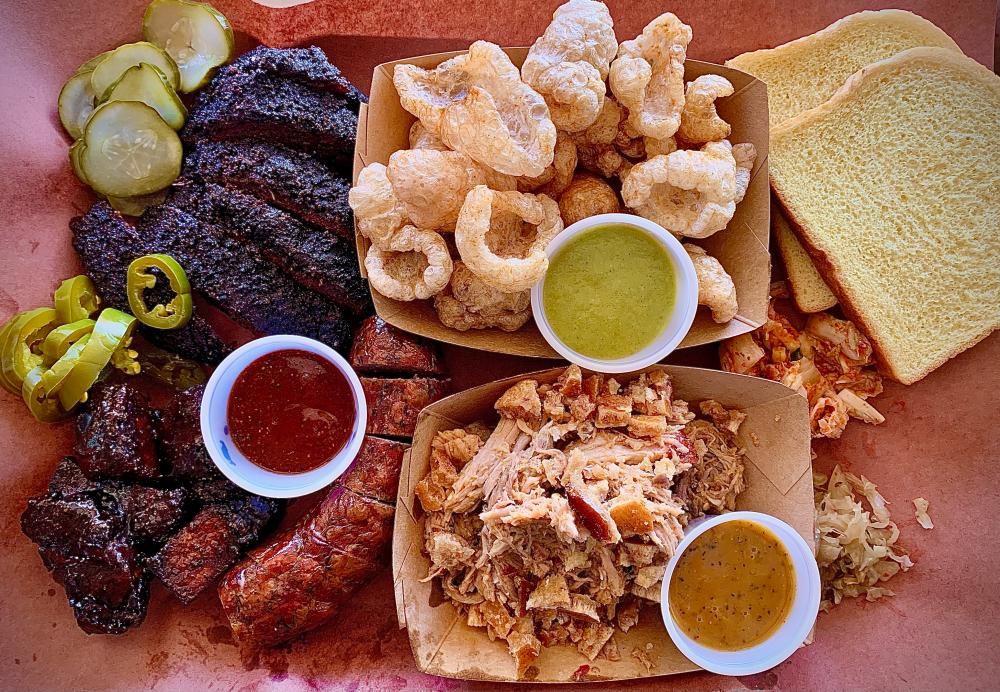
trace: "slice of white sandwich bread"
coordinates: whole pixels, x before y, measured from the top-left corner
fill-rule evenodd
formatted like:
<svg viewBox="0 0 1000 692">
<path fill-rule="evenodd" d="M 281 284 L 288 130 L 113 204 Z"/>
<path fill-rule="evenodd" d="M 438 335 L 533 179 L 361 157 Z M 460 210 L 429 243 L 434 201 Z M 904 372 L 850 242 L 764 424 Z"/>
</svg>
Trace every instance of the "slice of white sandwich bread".
<svg viewBox="0 0 1000 692">
<path fill-rule="evenodd" d="M 769 121 L 772 127 L 804 111 L 822 104 L 839 89 L 847 78 L 865 66 L 910 48 L 923 46 L 947 48 L 960 53 L 959 47 L 944 31 L 920 16 L 903 10 L 892 9 L 876 11 L 863 11 L 846 17 L 815 33 L 776 47 L 745 53 L 727 61 L 725 65 L 753 75 L 765 83 L 768 89 Z"/>
<path fill-rule="evenodd" d="M 801 312 L 812 313 L 828 310 L 837 304 L 837 298 L 827 284 L 804 248 L 791 228 L 780 207 L 772 204 L 771 213 L 771 228 L 787 274 L 791 295 L 796 306 Z"/>
<path fill-rule="evenodd" d="M 1000 327 L 1000 76 L 952 49 L 914 48 L 866 67 L 854 75 L 828 101 L 781 124 L 771 132 L 769 163 L 772 185 L 779 202 L 848 315 L 870 338 L 886 374 L 903 383 L 913 383 Z"/>
</svg>

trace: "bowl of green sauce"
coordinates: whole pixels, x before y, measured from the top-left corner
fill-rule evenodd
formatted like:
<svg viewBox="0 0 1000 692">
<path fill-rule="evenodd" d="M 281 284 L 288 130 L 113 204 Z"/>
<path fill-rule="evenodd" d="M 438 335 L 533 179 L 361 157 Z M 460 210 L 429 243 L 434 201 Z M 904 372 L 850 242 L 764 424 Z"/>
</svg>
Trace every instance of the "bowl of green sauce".
<svg viewBox="0 0 1000 692">
<path fill-rule="evenodd" d="M 532 288 L 531 299 L 534 318 L 542 335 L 559 354 L 571 362 L 594 371 L 610 373 L 630 372 L 658 362 L 675 349 L 690 329 L 697 307 L 698 288 L 694 266 L 679 241 L 659 225 L 641 217 L 627 214 L 604 214 L 581 220 L 560 233 L 547 247 L 549 266 L 544 277 Z"/>
</svg>

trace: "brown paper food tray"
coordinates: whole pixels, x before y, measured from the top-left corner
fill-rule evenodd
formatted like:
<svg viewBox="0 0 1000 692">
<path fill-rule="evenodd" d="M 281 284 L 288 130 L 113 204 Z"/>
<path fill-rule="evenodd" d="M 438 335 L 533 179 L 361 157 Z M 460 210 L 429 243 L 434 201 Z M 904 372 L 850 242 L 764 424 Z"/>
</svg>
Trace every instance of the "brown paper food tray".
<svg viewBox="0 0 1000 692">
<path fill-rule="evenodd" d="M 512 383 L 527 377 L 552 383 L 564 368 L 557 368 L 505 379 L 458 393 L 432 404 L 421 412 L 411 447 L 404 459 L 398 493 L 393 546 L 393 578 L 399 626 L 407 628 L 416 665 L 425 673 L 456 678 L 497 681 L 516 681 L 516 668 L 504 641 L 490 642 L 484 629 L 468 627 L 449 603 L 441 603 L 430 582 L 421 582 L 428 572 L 429 560 L 423 553 L 423 513 L 414 495 L 414 485 L 428 473 L 431 440 L 436 432 L 484 419 L 495 421 L 494 402 Z M 641 372 L 661 368 L 673 378 L 674 396 L 691 402 L 713 399 L 748 413 L 737 438 L 746 451 L 746 490 L 739 496 L 737 508 L 768 513 L 788 522 L 812 545 L 814 541 L 814 513 L 808 411 L 806 400 L 778 383 L 707 369 L 673 366 L 653 366 Z M 597 660 L 591 663 L 572 647 L 544 648 L 536 664 L 539 673 L 530 682 L 573 682 L 580 665 L 590 665 L 585 681 L 621 680 L 679 673 L 699 669 L 676 649 L 663 626 L 657 606 L 644 608 L 638 625 L 625 634 L 614 634 L 622 655 L 620 661 Z M 645 651 L 654 665 L 651 671 L 630 654 L 635 647 Z M 618 378 L 627 382 L 638 373 Z"/>
<path fill-rule="evenodd" d="M 768 135 L 767 93 L 764 83 L 745 73 L 715 64 L 689 60 L 685 63 L 685 78 L 690 80 L 707 73 L 723 75 L 733 83 L 736 93 L 718 103 L 718 111 L 732 126 L 731 142 L 753 142 L 757 153 L 749 190 L 726 229 L 699 243 L 718 259 L 734 280 L 740 310 L 732 321 L 721 325 L 714 322 L 705 308 L 699 308 L 695 321 L 679 348 L 685 348 L 714 342 L 750 331 L 762 325 L 766 318 L 770 275 L 769 234 L 769 192 L 767 167 Z M 354 183 L 364 165 L 377 162 L 385 164 L 392 153 L 408 147 L 408 131 L 415 118 L 403 109 L 392 81 L 395 64 L 412 64 L 431 69 L 460 51 L 421 56 L 377 65 L 373 73 L 369 103 L 361 105 L 354 162 Z M 407 331 L 449 343 L 488 351 L 533 357 L 557 358 L 558 354 L 546 343 L 533 321 L 513 334 L 497 329 L 460 331 L 449 328 L 440 323 L 430 301 L 399 302 L 371 290 L 375 308 L 381 319 Z M 356 238 L 362 274 L 366 275 L 363 259 L 371 243 L 359 233 Z M 504 48 L 515 65 L 521 66 L 527 51 L 527 47 Z"/>
</svg>

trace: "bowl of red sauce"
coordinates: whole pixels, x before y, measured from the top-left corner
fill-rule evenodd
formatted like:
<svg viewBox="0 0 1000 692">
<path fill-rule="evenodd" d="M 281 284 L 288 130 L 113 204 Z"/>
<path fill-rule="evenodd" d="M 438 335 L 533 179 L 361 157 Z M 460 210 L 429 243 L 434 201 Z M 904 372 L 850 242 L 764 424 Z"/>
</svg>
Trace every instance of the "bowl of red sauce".
<svg viewBox="0 0 1000 692">
<path fill-rule="evenodd" d="M 249 492 L 270 497 L 286 498 L 305 495 L 329 485 L 347 469 L 360 450 L 367 422 L 367 406 L 361 384 L 355 372 L 340 354 L 318 341 L 299 336 L 280 335 L 261 338 L 245 344 L 222 361 L 208 381 L 201 405 L 201 432 L 212 461 L 228 479 Z"/>
</svg>

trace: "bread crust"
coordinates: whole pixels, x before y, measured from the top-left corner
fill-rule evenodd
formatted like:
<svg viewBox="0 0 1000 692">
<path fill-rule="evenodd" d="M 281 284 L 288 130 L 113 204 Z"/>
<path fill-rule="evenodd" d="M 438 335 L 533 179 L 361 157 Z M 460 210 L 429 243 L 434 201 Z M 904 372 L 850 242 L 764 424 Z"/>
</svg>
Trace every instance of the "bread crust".
<svg viewBox="0 0 1000 692">
<path fill-rule="evenodd" d="M 808 227 L 796 212 L 787 192 L 772 175 L 770 179 L 773 192 L 793 229 L 838 300 L 845 314 L 871 341 L 881 368 L 888 377 L 903 384 L 913 384 L 955 356 L 973 346 L 999 328 L 997 324 L 961 341 L 946 353 L 911 375 L 904 374 L 899 364 L 892 361 L 878 331 L 878 326 L 868 321 L 858 307 L 858 300 L 845 281 L 836 260 L 822 249 Z M 963 54 L 942 48 L 919 47 L 906 50 L 884 60 L 869 65 L 852 75 L 838 91 L 826 102 L 785 121 L 771 131 L 772 144 L 786 134 L 824 118 L 860 92 L 868 79 L 910 63 L 923 61 L 948 64 L 965 72 L 982 83 L 1000 98 L 1000 79 L 986 68 Z"/>
<path fill-rule="evenodd" d="M 837 303 L 836 297 L 811 258 L 807 257 L 808 266 L 804 266 L 800 257 L 789 244 L 796 243 L 802 246 L 780 208 L 772 210 L 771 218 L 776 243 L 784 264 L 792 296 L 797 308 L 804 313 L 820 312 L 834 307 Z M 818 281 L 823 285 L 814 290 L 820 293 L 824 287 L 828 295 L 808 295 L 803 285 L 807 281 Z M 810 273 L 815 273 L 814 277 L 806 276 Z M 803 280 L 801 285 L 799 279 Z"/>
</svg>

